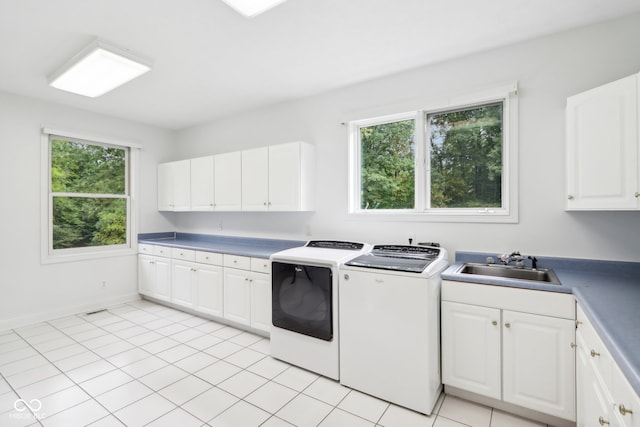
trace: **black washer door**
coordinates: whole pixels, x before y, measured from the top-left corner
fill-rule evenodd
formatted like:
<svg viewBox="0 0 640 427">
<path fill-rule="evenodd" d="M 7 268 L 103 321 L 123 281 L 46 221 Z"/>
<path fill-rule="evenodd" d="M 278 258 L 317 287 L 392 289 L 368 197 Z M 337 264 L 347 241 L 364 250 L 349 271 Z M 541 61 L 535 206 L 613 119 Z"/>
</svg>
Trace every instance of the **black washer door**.
<svg viewBox="0 0 640 427">
<path fill-rule="evenodd" d="M 333 337 L 332 310 L 332 268 L 277 262 L 272 262 L 272 322 L 274 326 L 327 341 L 331 341 Z"/>
</svg>

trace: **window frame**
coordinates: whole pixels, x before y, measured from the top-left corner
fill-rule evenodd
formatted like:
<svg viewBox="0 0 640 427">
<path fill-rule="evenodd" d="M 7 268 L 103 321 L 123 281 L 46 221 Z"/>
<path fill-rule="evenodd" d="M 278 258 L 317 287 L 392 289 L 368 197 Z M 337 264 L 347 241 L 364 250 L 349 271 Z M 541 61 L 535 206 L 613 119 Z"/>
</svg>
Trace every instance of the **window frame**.
<svg viewBox="0 0 640 427">
<path fill-rule="evenodd" d="M 138 153 L 141 146 L 137 144 L 106 137 L 97 136 L 78 132 L 43 128 L 41 135 L 41 260 L 42 264 L 85 260 L 115 256 L 131 255 L 137 253 L 137 220 L 138 216 L 136 196 L 137 188 Z M 106 193 L 93 193 L 53 192 L 51 182 L 51 148 L 53 139 L 59 139 L 72 142 L 126 150 L 125 163 L 125 195 L 117 195 Z M 127 224 L 126 240 L 125 244 L 94 246 L 75 248 L 53 249 L 53 203 L 54 197 L 69 197 L 111 199 L 112 198 L 125 199 L 127 215 Z"/>
<path fill-rule="evenodd" d="M 349 137 L 349 191 L 348 214 L 352 219 L 430 222 L 451 222 L 518 223 L 518 102 L 517 83 L 448 99 L 437 103 L 420 102 L 419 105 L 429 105 L 403 112 L 347 121 Z M 503 102 L 502 208 L 429 208 L 430 196 L 430 149 L 428 145 L 430 138 L 427 120 L 428 115 L 476 107 L 497 102 Z M 360 128 L 380 124 L 409 119 L 415 119 L 415 204 L 414 209 L 361 209 L 361 159 Z"/>
</svg>

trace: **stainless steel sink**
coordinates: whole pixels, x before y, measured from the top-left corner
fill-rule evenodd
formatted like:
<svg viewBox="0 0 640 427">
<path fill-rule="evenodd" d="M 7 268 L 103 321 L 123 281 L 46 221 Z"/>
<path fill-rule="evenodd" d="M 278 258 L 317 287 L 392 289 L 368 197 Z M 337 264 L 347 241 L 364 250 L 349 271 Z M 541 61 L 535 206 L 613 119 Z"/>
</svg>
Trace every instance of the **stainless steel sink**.
<svg viewBox="0 0 640 427">
<path fill-rule="evenodd" d="M 455 272 L 460 274 L 484 276 L 504 278 L 518 280 L 525 280 L 560 285 L 560 281 L 552 269 L 535 269 L 493 264 L 485 264 L 465 263 Z"/>
</svg>

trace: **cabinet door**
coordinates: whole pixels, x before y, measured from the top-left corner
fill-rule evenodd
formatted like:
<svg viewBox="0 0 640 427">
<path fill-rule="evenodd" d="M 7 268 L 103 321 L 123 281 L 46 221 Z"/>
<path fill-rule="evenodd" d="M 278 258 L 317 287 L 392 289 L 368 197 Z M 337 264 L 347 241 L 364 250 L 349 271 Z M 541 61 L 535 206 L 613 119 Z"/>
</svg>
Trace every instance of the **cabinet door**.
<svg viewBox="0 0 640 427">
<path fill-rule="evenodd" d="M 195 264 L 173 260 L 172 265 L 172 297 L 171 301 L 176 304 L 182 305 L 190 307 L 193 306 L 194 300 L 194 291 L 193 287 L 195 268 Z"/>
<path fill-rule="evenodd" d="M 500 310 L 496 309 L 443 301 L 442 306 L 442 361 L 443 383 L 466 390 L 497 399 L 501 399 L 501 373 L 500 336 Z"/>
<path fill-rule="evenodd" d="M 144 295 L 151 295 L 153 292 L 153 283 L 155 282 L 156 270 L 154 259 L 153 257 L 142 255 L 138 255 L 138 292 Z"/>
<path fill-rule="evenodd" d="M 568 98 L 566 114 L 568 209 L 603 210 L 638 209 L 638 200 L 635 195 L 638 190 L 638 120 L 637 99 L 638 95 L 637 76 L 634 75 Z"/>
<path fill-rule="evenodd" d="M 230 152 L 232 153 L 219 154 L 214 157 L 214 194 L 215 198 L 214 209 L 220 211 L 237 211 L 241 210 L 241 152 Z"/>
<path fill-rule="evenodd" d="M 503 400 L 518 405 L 569 420 L 575 420 L 575 351 L 574 347 L 575 337 L 575 321 L 571 320 L 503 310 Z"/>
<path fill-rule="evenodd" d="M 171 162 L 158 165 L 158 173 L 157 177 L 158 181 L 158 210 L 177 211 L 186 211 L 190 209 L 190 160 L 182 160 L 184 161 Z"/>
<path fill-rule="evenodd" d="M 270 209 L 277 211 L 293 211 L 300 210 L 301 182 L 301 171 L 300 142 L 269 146 L 269 178 L 268 182 L 269 188 L 269 200 L 271 203 Z"/>
<path fill-rule="evenodd" d="M 153 296 L 159 299 L 169 301 L 171 297 L 171 279 L 170 260 L 167 258 L 161 258 L 155 257 L 155 282 L 152 284 Z"/>
<path fill-rule="evenodd" d="M 191 159 L 190 171 L 191 177 L 191 211 L 214 211 L 214 156 L 204 157 Z"/>
<path fill-rule="evenodd" d="M 222 267 L 214 266 L 205 266 L 198 263 L 194 286 L 195 290 L 195 308 L 199 311 L 221 317 L 223 316 L 223 271 Z"/>
<path fill-rule="evenodd" d="M 269 206 L 269 150 L 266 146 L 258 149 L 246 150 L 242 152 L 242 179 L 241 183 L 242 191 L 242 211 L 263 211 L 268 210 Z"/>
<path fill-rule="evenodd" d="M 271 322 L 272 317 L 271 312 L 271 275 L 262 273 L 252 272 L 251 275 L 251 327 L 266 332 L 270 332 Z"/>
<path fill-rule="evenodd" d="M 172 171 L 171 173 L 172 167 L 170 163 L 165 163 L 157 165 L 157 203 L 159 211 L 173 211 L 173 196 Z"/>
<path fill-rule="evenodd" d="M 247 271 L 228 268 L 224 268 L 224 318 L 234 321 L 241 324 L 249 326 L 250 324 L 251 307 L 250 284 L 249 272 Z"/>
</svg>

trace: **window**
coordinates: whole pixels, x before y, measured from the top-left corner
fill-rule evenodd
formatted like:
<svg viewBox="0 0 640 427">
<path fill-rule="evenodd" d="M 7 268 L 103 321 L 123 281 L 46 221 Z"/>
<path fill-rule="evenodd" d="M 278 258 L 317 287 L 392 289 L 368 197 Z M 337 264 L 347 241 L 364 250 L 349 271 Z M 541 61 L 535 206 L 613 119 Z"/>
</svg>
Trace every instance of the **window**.
<svg viewBox="0 0 640 427">
<path fill-rule="evenodd" d="M 494 95 L 443 107 L 350 122 L 350 151 L 351 181 L 350 212 L 362 216 L 405 218 L 423 220 L 501 222 L 517 222 L 516 179 L 516 121 L 517 113 L 514 91 L 502 91 L 500 96 Z"/>
<path fill-rule="evenodd" d="M 43 136 L 43 161 L 46 157 L 46 201 L 46 223 L 48 232 L 46 242 L 43 241 L 43 260 L 84 258 L 131 250 L 132 234 L 132 200 L 131 187 L 132 147 L 49 133 Z"/>
</svg>

